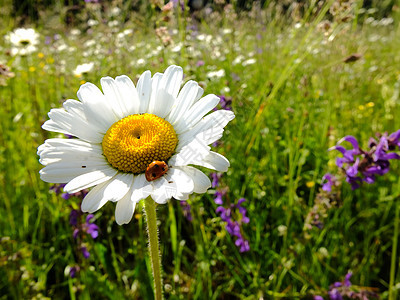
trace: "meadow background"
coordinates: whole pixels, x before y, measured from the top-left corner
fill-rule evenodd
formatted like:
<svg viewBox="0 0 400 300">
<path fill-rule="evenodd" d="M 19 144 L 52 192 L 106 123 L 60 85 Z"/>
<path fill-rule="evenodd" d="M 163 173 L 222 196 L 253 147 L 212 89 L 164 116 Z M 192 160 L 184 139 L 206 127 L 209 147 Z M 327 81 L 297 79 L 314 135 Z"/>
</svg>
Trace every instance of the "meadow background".
<svg viewBox="0 0 400 300">
<path fill-rule="evenodd" d="M 40 129 L 50 109 L 58 107 L 67 99 L 77 99 L 76 92 L 81 84 L 88 81 L 99 85 L 100 77 L 127 74 L 135 83 L 142 71 L 163 72 L 170 63 L 183 66 L 186 80 L 192 79 L 200 82 L 207 94 L 212 93 L 223 96 L 222 107 L 231 107 L 237 116 L 226 128 L 224 135 L 216 150 L 230 159 L 231 167 L 219 180 L 218 185 L 203 195 L 192 195 L 186 204 L 175 200 L 158 207 L 159 228 L 164 274 L 164 289 L 166 299 L 312 299 L 316 294 L 331 300 L 332 283 L 343 281 L 347 273 L 352 272 L 351 287 L 357 299 L 398 299 L 400 286 L 398 238 L 400 179 L 400 164 L 393 160 L 389 173 L 353 191 L 345 181 L 335 202 L 323 213 L 323 227 L 309 224 L 309 215 L 321 190 L 321 177 L 328 172 L 335 174 L 340 172 L 334 162 L 339 153 L 326 151 L 346 135 L 355 135 L 363 148 L 377 132 L 393 132 L 399 129 L 400 97 L 400 7 L 396 1 L 228 1 L 220 0 L 208 1 L 203 8 L 193 9 L 198 1 L 101 1 L 3 0 L 0 12 L 0 177 L 0 299 L 152 299 L 152 281 L 142 209 L 138 206 L 131 224 L 118 226 L 114 219 L 114 204 L 109 203 L 90 220 L 100 228 L 96 239 L 85 233 L 85 215 L 77 216 L 81 231 L 78 240 L 73 237 L 75 227 L 70 224 L 71 211 L 80 209 L 81 195 L 65 196 L 50 184 L 40 181 L 37 147 L 54 134 Z M 221 194 L 225 209 L 245 198 L 241 205 L 247 210 L 248 223 L 233 209 L 244 239 L 249 242 L 249 251 L 240 252 L 216 208 L 215 198 Z M 19 27 L 34 28 L 38 34 L 36 50 L 24 55 L 16 53 L 15 46 L 4 37 Z M 83 246 L 91 253 L 87 259 L 82 251 Z"/>
</svg>

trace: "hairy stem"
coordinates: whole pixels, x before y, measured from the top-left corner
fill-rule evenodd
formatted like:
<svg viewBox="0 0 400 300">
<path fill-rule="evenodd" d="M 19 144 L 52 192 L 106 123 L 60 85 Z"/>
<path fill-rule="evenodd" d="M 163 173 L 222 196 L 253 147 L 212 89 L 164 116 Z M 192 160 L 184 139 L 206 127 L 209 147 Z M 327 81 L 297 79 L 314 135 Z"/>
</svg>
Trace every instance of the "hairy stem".
<svg viewBox="0 0 400 300">
<path fill-rule="evenodd" d="M 158 234 L 157 222 L 156 213 L 156 205 L 154 201 L 149 197 L 145 199 L 144 206 L 147 224 L 148 237 L 149 243 L 149 253 L 151 261 L 152 272 L 154 281 L 154 298 L 157 300 L 163 299 L 162 288 L 161 263 L 161 258 L 159 249 Z"/>
</svg>

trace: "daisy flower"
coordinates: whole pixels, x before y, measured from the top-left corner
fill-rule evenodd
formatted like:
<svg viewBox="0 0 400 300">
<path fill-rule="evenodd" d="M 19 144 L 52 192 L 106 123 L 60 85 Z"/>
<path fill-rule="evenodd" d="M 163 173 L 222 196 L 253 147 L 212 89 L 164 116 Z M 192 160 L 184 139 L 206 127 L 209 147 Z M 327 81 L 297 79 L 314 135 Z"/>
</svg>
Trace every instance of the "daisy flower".
<svg viewBox="0 0 400 300">
<path fill-rule="evenodd" d="M 77 77 L 82 77 L 83 75 L 88 73 L 92 71 L 94 67 L 94 63 L 92 62 L 88 63 L 86 63 L 78 65 L 73 72 L 73 74 Z"/>
<path fill-rule="evenodd" d="M 124 75 L 115 78 L 105 77 L 100 80 L 103 92 L 93 84 L 87 82 L 81 86 L 77 94 L 80 101 L 70 99 L 64 102 L 63 108 L 52 109 L 48 115 L 50 119 L 44 123 L 43 129 L 77 137 L 73 139 L 52 138 L 47 140 L 37 149 L 41 164 L 45 166 L 40 172 L 41 180 L 53 183 L 67 183 L 64 189 L 67 193 L 75 193 L 83 189 L 92 188 L 83 200 L 81 207 L 84 212 L 94 213 L 109 201 L 116 202 L 115 218 L 118 224 L 130 223 L 137 202 L 149 196 L 156 202 L 160 204 L 166 203 L 172 197 L 178 200 L 187 200 L 191 193 L 204 193 L 211 185 L 210 179 L 201 171 L 191 165 L 204 167 L 221 172 L 227 171 L 230 163 L 225 157 L 211 150 L 209 145 L 221 138 L 224 128 L 234 117 L 233 111 L 218 110 L 206 115 L 216 107 L 220 100 L 217 96 L 212 94 L 202 97 L 203 89 L 194 81 L 188 81 L 180 91 L 184 71 L 178 66 L 169 66 L 164 73 L 155 73 L 152 78 L 150 71 L 146 71 L 140 76 L 136 87 L 130 79 Z"/>
<path fill-rule="evenodd" d="M 36 46 L 39 42 L 39 34 L 32 28 L 19 28 L 9 33 L 5 36 L 5 40 L 12 44 L 11 54 L 14 56 L 16 55 L 20 55 L 24 56 L 29 54 L 37 50 Z"/>
</svg>

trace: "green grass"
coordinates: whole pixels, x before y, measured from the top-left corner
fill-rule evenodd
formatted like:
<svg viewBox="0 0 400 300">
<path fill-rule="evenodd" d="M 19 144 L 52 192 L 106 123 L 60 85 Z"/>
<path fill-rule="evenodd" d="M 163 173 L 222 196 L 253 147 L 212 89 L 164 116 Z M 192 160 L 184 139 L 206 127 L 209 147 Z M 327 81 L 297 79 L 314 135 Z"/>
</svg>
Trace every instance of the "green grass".
<svg viewBox="0 0 400 300">
<path fill-rule="evenodd" d="M 317 11 L 310 5 L 301 19 L 295 21 L 287 15 L 283 16 L 271 5 L 263 9 L 234 16 L 230 13 L 213 15 L 199 24 L 176 10 L 168 23 L 161 20 L 160 13 L 150 8 L 143 15 L 124 13 L 125 22 L 86 5 L 78 17 L 84 20 L 107 18 L 121 21 L 115 28 L 101 23 L 89 31 L 85 22 L 76 22 L 81 33 L 75 37 L 70 34 L 72 27 L 64 26 L 61 8 L 59 14 L 43 11 L 43 17 L 35 26 L 41 35 L 38 51 L 22 58 L 5 55 L 10 46 L 2 42 L 0 60 L 16 74 L 0 90 L 0 241 L 0 299 L 25 299 L 46 297 L 57 299 L 152 299 L 152 286 L 145 227 L 141 207 L 137 207 L 134 218 L 129 225 L 119 226 L 114 221 L 114 205 L 109 203 L 94 215 L 102 234 L 95 240 L 86 239 L 92 257 L 87 260 L 83 258 L 72 236 L 68 213 L 81 202 L 76 197 L 66 200 L 49 192 L 50 185 L 40 180 L 37 147 L 54 134 L 40 129 L 49 111 L 67 99 L 76 99 L 76 93 L 83 80 L 99 84 L 100 77 L 126 74 L 135 82 L 142 71 L 162 72 L 171 63 L 183 66 L 186 80 L 192 79 L 202 83 L 206 93 L 230 95 L 236 118 L 226 128 L 221 146 L 215 150 L 230 159 L 231 167 L 221 180 L 221 187 L 228 188 L 226 203 L 245 197 L 250 223 L 243 225 L 244 237 L 250 241 L 251 251 L 241 254 L 216 213 L 212 188 L 207 194 L 190 196 L 193 222 L 186 219 L 178 202 L 174 200 L 158 208 L 160 239 L 164 272 L 165 295 L 169 299 L 310 299 L 314 293 L 326 296 L 329 285 L 342 279 L 349 270 L 353 271 L 352 284 L 377 288 L 383 300 L 389 297 L 389 285 L 394 286 L 400 282 L 397 244 L 398 226 L 398 198 L 400 194 L 400 165 L 394 161 L 390 172 L 371 185 L 352 191 L 348 185 L 343 185 L 341 206 L 331 209 L 321 230 L 315 228 L 306 235 L 303 229 L 305 219 L 319 190 L 321 177 L 327 172 L 336 172 L 335 154 L 326 150 L 346 135 L 355 135 L 364 147 L 374 133 L 399 130 L 400 48 L 399 16 L 392 12 L 394 23 L 386 26 L 366 22 L 368 17 L 379 17 L 379 13 L 354 15 L 359 22 L 332 22 L 332 32 L 325 36 L 318 24 L 325 19 L 332 19 L 328 11 L 333 0 Z M 164 47 L 155 34 L 154 24 L 178 30 L 172 37 L 174 45 Z M 94 70 L 79 79 L 72 74 L 77 64 L 95 62 Z M 17 20 L 2 14 L 2 36 L 17 26 Z M 239 56 L 256 59 L 256 63 L 245 66 L 231 63 Z M 66 267 L 76 265 L 81 268 L 76 279 L 64 274 Z M 198 39 L 188 27 L 195 23 L 200 34 L 211 35 L 210 41 Z M 225 77 L 208 79 L 207 72 L 225 69 Z M 361 60 L 344 64 L 343 59 L 354 53 L 362 54 Z M 45 45 L 45 36 L 52 36 L 60 33 L 60 40 Z M 128 28 L 134 31 L 117 42 L 117 34 Z M 287 226 L 287 233 L 281 237 L 277 229 L 279 225 Z M 65 42 L 67 50 L 58 51 L 61 41 Z M 205 65 L 196 67 L 198 60 L 203 60 Z M 174 53 L 176 44 L 182 48 Z"/>
</svg>

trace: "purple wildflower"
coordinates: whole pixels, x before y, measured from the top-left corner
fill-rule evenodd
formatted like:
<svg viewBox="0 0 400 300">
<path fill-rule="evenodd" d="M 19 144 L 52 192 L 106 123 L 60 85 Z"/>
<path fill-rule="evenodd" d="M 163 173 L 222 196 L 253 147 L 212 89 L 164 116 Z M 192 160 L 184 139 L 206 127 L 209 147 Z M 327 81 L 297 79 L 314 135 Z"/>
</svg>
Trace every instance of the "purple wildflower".
<svg viewBox="0 0 400 300">
<path fill-rule="evenodd" d="M 212 187 L 214 188 L 219 186 L 219 181 L 222 176 L 222 174 L 215 173 L 211 173 L 212 183 Z"/>
<path fill-rule="evenodd" d="M 241 231 L 241 225 L 245 223 L 249 223 L 249 219 L 246 215 L 247 210 L 240 205 L 247 200 L 244 198 L 240 198 L 237 204 L 231 204 L 229 208 L 226 208 L 222 206 L 217 206 L 216 213 L 220 215 L 222 221 L 227 222 L 225 227 L 228 233 L 232 236 L 236 237 L 235 245 L 238 247 L 240 252 L 246 252 L 250 250 L 249 242 L 243 238 Z M 235 221 L 234 217 L 236 217 L 240 214 L 242 217 Z"/>
<path fill-rule="evenodd" d="M 322 190 L 326 191 L 327 192 L 331 192 L 332 188 L 332 186 L 334 186 L 336 180 L 335 176 L 329 173 L 326 173 L 322 178 L 323 183 L 326 179 L 326 181 L 322 186 Z"/>
<path fill-rule="evenodd" d="M 89 214 L 86 219 L 86 223 L 84 224 L 83 225 L 83 231 L 84 231 L 89 234 L 90 234 L 93 239 L 97 238 L 99 234 L 98 231 L 98 226 L 90 222 L 90 221 L 94 216 L 93 214 Z"/>
<path fill-rule="evenodd" d="M 48 45 L 51 43 L 52 39 L 50 36 L 46 36 L 45 39 L 45 44 Z"/>
<path fill-rule="evenodd" d="M 179 201 L 180 204 L 184 215 L 187 220 L 191 222 L 193 220 L 191 212 L 191 208 L 190 204 L 186 201 Z"/>
<path fill-rule="evenodd" d="M 389 160 L 394 159 L 400 159 L 400 154 L 388 151 L 393 151 L 400 147 L 400 130 L 399 130 L 389 135 L 386 133 L 379 135 L 379 142 L 372 138 L 370 138 L 368 144 L 369 150 L 365 151 L 360 148 L 357 139 L 352 136 L 347 136 L 340 140 L 338 144 L 347 141 L 352 145 L 353 149 L 347 149 L 340 145 L 331 148 L 328 150 L 336 150 L 342 153 L 343 157 L 336 158 L 336 163 L 338 167 L 344 170 L 346 176 L 346 180 L 351 186 L 353 190 L 359 188 L 361 183 L 364 182 L 371 184 L 375 182 L 377 175 L 381 176 L 387 173 L 390 169 L 390 164 Z M 328 182 L 324 184 L 323 189 L 329 193 L 332 185 L 330 182 L 329 178 L 322 178 L 328 180 Z"/>
<path fill-rule="evenodd" d="M 331 285 L 327 294 L 328 294 L 330 300 L 354 299 L 358 299 L 362 300 L 369 299 L 374 299 L 372 298 L 378 299 L 379 295 L 377 294 L 370 288 L 359 286 L 352 286 L 350 280 L 352 273 L 350 270 L 345 276 L 344 280 L 340 282 L 336 282 Z M 315 295 L 313 300 L 323 300 L 323 296 Z"/>
<path fill-rule="evenodd" d="M 331 300 L 343 300 L 343 298 L 338 289 L 334 288 L 332 289 L 328 292 L 328 294 Z"/>
<path fill-rule="evenodd" d="M 82 246 L 81 249 L 83 255 L 87 260 L 90 256 L 90 253 L 85 246 Z"/>
<path fill-rule="evenodd" d="M 222 191 L 216 191 L 215 194 L 214 202 L 219 205 L 222 205 L 223 204 L 223 200 L 222 197 L 224 196 L 224 192 Z"/>
<path fill-rule="evenodd" d="M 200 60 L 196 62 L 196 67 L 199 67 L 204 65 L 206 63 L 202 60 Z"/>
<path fill-rule="evenodd" d="M 77 226 L 78 224 L 78 218 L 80 215 L 80 214 L 77 210 L 73 209 L 72 211 L 71 209 L 70 218 L 70 224 L 74 226 Z"/>
<path fill-rule="evenodd" d="M 352 273 L 350 270 L 345 276 L 345 278 L 343 282 L 343 285 L 347 287 L 350 287 L 351 285 L 350 278 L 352 277 Z"/>
<path fill-rule="evenodd" d="M 225 95 L 221 95 L 219 96 L 220 100 L 220 105 L 222 109 L 228 110 L 232 110 L 232 98 L 230 97 L 226 97 Z"/>
<path fill-rule="evenodd" d="M 241 253 L 246 252 L 250 250 L 249 242 L 241 237 L 239 238 L 235 241 L 235 245 L 240 248 L 239 250 Z"/>
<path fill-rule="evenodd" d="M 77 273 L 77 271 L 78 273 L 80 269 L 79 266 L 74 266 L 72 267 L 71 267 L 69 271 L 69 275 L 71 278 L 75 278 Z"/>
<path fill-rule="evenodd" d="M 76 239 L 77 239 L 78 235 L 80 231 L 78 228 L 75 228 L 73 232 L 73 238 Z"/>
</svg>

